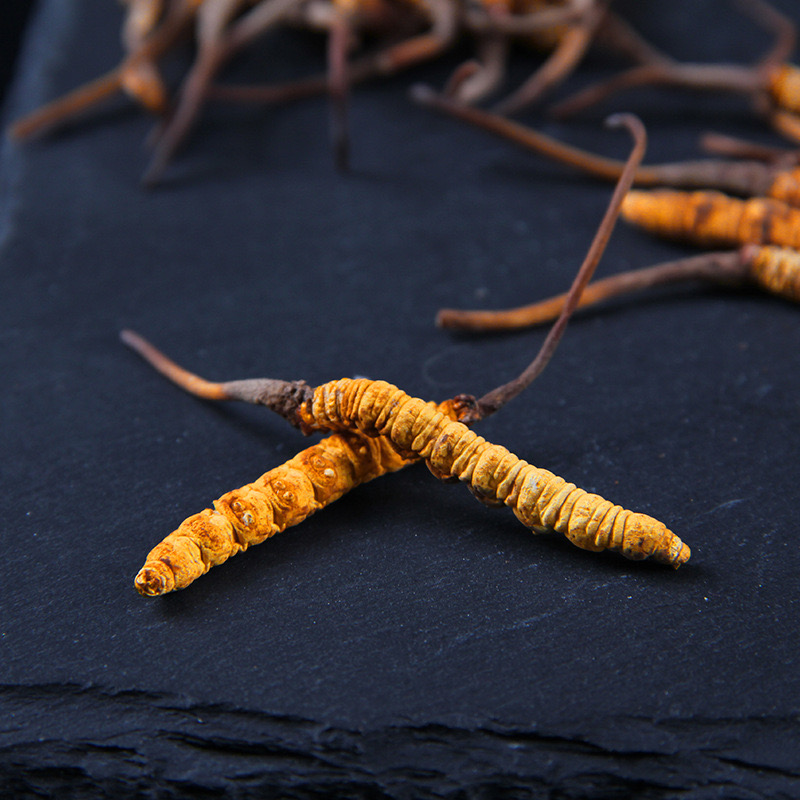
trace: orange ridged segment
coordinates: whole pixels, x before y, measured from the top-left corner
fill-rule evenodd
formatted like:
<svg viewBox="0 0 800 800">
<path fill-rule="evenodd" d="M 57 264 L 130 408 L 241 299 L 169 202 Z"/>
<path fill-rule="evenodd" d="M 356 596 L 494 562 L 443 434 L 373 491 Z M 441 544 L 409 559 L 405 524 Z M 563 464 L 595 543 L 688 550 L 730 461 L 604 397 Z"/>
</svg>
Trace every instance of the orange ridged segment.
<svg viewBox="0 0 800 800">
<path fill-rule="evenodd" d="M 756 249 L 749 267 L 749 273 L 752 280 L 762 287 L 771 292 L 796 302 L 800 302 L 800 252 L 791 248 L 771 247 L 761 247 Z"/>
<path fill-rule="evenodd" d="M 214 509 L 207 509 L 188 518 L 149 553 L 144 565 L 135 578 L 135 587 L 142 595 L 155 596 L 186 587 L 196 579 L 232 556 L 302 521 L 319 509 L 330 504 L 350 490 L 381 475 L 401 469 L 409 462 L 399 456 L 387 439 L 366 437 L 349 431 L 330 436 L 303 451 L 284 464 L 262 475 L 258 480 L 226 494 L 213 503 Z"/>
<path fill-rule="evenodd" d="M 770 244 L 789 247 L 800 247 L 800 210 L 772 198 L 752 198 L 744 201 L 718 192 L 708 191 L 686 192 L 667 190 L 642 191 L 633 189 L 626 197 L 620 215 L 627 221 L 657 235 L 684 240 L 704 246 L 735 246 L 741 244 Z"/>
<path fill-rule="evenodd" d="M 491 444 L 460 422 L 454 421 L 431 404 L 410 396 L 393 385 L 380 381 L 342 379 L 317 387 L 311 400 L 300 406 L 299 417 L 308 430 L 358 430 L 368 435 L 386 437 L 401 454 L 423 458 L 437 476 L 457 478 L 468 485 L 476 496 L 488 504 L 509 506 L 524 525 L 534 530 L 545 528 L 561 533 L 579 547 L 590 550 L 613 550 L 630 559 L 650 558 L 677 567 L 689 560 L 690 551 L 680 538 L 654 518 L 622 509 L 597 495 L 588 493 L 554 474 L 525 462 L 503 447 Z"/>
<path fill-rule="evenodd" d="M 795 168 L 780 171 L 776 175 L 774 180 L 767 193 L 772 198 L 783 202 L 792 206 L 800 206 L 800 168 Z"/>
<path fill-rule="evenodd" d="M 774 103 L 782 109 L 796 114 L 800 113 L 800 68 L 792 64 L 782 64 L 771 71 L 768 82 L 768 92 Z"/>
</svg>

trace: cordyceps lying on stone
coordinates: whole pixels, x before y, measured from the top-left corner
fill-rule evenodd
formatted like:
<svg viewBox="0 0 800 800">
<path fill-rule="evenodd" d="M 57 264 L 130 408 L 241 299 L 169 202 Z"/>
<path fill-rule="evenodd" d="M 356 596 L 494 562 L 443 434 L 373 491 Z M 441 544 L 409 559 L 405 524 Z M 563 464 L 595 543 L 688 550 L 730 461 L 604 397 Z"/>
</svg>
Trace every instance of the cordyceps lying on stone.
<svg viewBox="0 0 800 800">
<path fill-rule="evenodd" d="M 625 271 L 590 283 L 581 295 L 578 308 L 593 306 L 606 300 L 663 285 L 691 281 L 700 281 L 735 287 L 753 286 L 793 302 L 800 302 L 800 251 L 789 248 L 748 244 L 734 251 L 706 253 L 642 268 Z M 437 324 L 442 328 L 465 331 L 488 331 L 511 330 L 536 326 L 549 322 L 558 317 L 566 301 L 564 294 L 519 307 L 500 310 L 469 310 L 441 309 L 437 315 Z"/>
<path fill-rule="evenodd" d="M 331 136 L 339 166 L 347 165 L 349 142 L 347 104 L 351 84 L 391 74 L 440 55 L 465 34 L 475 43 L 475 57 L 454 72 L 447 89 L 461 102 L 477 102 L 499 89 L 505 78 L 512 41 L 523 41 L 548 52 L 547 58 L 505 103 L 517 107 L 533 102 L 571 73 L 593 41 L 638 64 L 667 61 L 620 17 L 609 10 L 609 0 L 359 0 L 124 0 L 127 7 L 122 34 L 124 54 L 120 64 L 105 74 L 40 107 L 14 122 L 8 130 L 13 139 L 24 140 L 56 129 L 119 92 L 124 92 L 144 109 L 161 117 L 149 141 L 154 151 L 142 180 L 149 185 L 157 183 L 172 157 L 190 133 L 207 102 L 275 104 L 327 93 L 331 100 Z M 281 27 L 319 32 L 328 35 L 327 72 L 283 83 L 262 85 L 235 85 L 218 83 L 225 66 L 244 49 L 260 45 L 265 35 Z M 176 92 L 169 92 L 158 64 L 187 34 L 193 35 L 194 56 Z M 374 46 L 360 47 L 361 39 L 375 42 Z"/>
<path fill-rule="evenodd" d="M 524 525 L 539 533 L 549 530 L 564 534 L 574 545 L 591 551 L 613 550 L 633 560 L 648 558 L 677 567 L 689 560 L 690 548 L 664 524 L 647 515 L 631 512 L 521 459 L 501 446 L 493 445 L 472 431 L 460 418 L 470 423 L 485 417 L 506 400 L 458 398 L 438 405 L 410 396 L 390 383 L 365 379 L 343 379 L 326 383 L 313 390 L 301 383 L 257 379 L 223 384 L 226 399 L 242 399 L 267 405 L 306 432 L 337 431 L 251 484 L 222 496 L 211 508 L 191 516 L 150 552 L 134 583 L 140 593 L 153 596 L 182 588 L 228 558 L 304 519 L 362 483 L 422 459 L 436 477 L 464 481 L 478 499 L 491 506 L 509 506 Z M 142 342 L 126 331 L 127 342 L 141 350 Z"/>
<path fill-rule="evenodd" d="M 750 157 L 746 161 L 711 158 L 639 166 L 633 183 L 640 187 L 667 187 L 677 189 L 709 189 L 746 197 L 769 197 L 800 208 L 800 167 L 795 163 L 771 163 Z M 506 139 L 529 150 L 602 180 L 617 180 L 625 166 L 624 162 L 601 156 L 567 144 L 531 128 L 497 114 L 455 102 L 423 85 L 413 87 L 412 96 L 419 104 L 435 109 Z"/>
<path fill-rule="evenodd" d="M 477 399 L 463 394 L 438 405 L 414 398 L 389 383 L 364 379 L 331 381 L 312 390 L 306 383 L 264 379 L 212 383 L 184 370 L 135 333 L 123 331 L 123 340 L 170 380 L 197 396 L 214 400 L 236 400 L 265 405 L 305 432 L 327 431 L 333 434 L 247 486 L 224 495 L 210 508 L 192 516 L 150 552 L 134 583 L 142 595 L 157 595 L 183 587 L 232 555 L 300 521 L 361 483 L 422 459 L 437 477 L 464 481 L 478 498 L 489 505 L 508 505 L 525 525 L 534 530 L 547 529 L 562 533 L 576 545 L 587 550 L 614 550 L 631 559 L 650 558 L 677 567 L 689 560 L 690 549 L 660 522 L 646 515 L 630 512 L 514 456 L 506 448 L 490 444 L 467 427 L 492 414 L 523 391 L 538 376 L 551 357 L 586 284 L 590 280 L 611 233 L 621 203 L 645 148 L 645 131 L 636 118 L 621 117 L 615 123 L 626 125 L 637 138 L 634 150 L 586 258 L 574 280 L 563 309 L 534 360 L 519 377 Z"/>
<path fill-rule="evenodd" d="M 733 247 L 744 244 L 774 245 L 800 250 L 800 209 L 774 199 L 757 197 L 743 200 L 719 192 L 707 191 L 686 192 L 666 189 L 649 191 L 633 190 L 629 192 L 622 206 L 622 215 L 625 220 L 654 234 L 707 247 Z"/>
<path fill-rule="evenodd" d="M 633 67 L 607 80 L 590 86 L 553 106 L 550 113 L 561 119 L 592 106 L 623 90 L 644 86 L 664 86 L 684 88 L 696 91 L 740 93 L 749 96 L 756 111 L 762 114 L 777 131 L 793 141 L 800 141 L 800 68 L 788 62 L 796 42 L 796 28 L 792 21 L 763 0 L 745 0 L 741 5 L 760 23 L 775 34 L 775 42 L 771 50 L 758 62 L 752 65 L 697 63 L 680 63 L 671 59 L 662 59 Z"/>
</svg>

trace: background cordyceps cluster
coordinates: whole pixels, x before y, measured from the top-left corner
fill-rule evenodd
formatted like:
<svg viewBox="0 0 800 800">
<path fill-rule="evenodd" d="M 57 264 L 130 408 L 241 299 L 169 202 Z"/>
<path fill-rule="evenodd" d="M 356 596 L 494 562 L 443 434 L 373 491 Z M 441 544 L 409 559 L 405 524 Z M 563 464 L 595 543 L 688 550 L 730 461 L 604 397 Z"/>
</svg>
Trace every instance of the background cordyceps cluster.
<svg viewBox="0 0 800 800">
<path fill-rule="evenodd" d="M 0 253 L 8 287 L 2 302 L 2 356 L 8 391 L 2 435 L 8 525 L 2 569 L 0 704 L 12 724 L 0 736 L 0 789 L 14 796 L 252 795 L 443 796 L 792 796 L 799 791 L 795 509 L 800 275 L 797 164 L 799 80 L 794 71 L 796 10 L 791 2 L 636 3 L 591 1 L 514 3 L 167 0 L 41 0 L 36 9 L 5 108 Z M 556 319 L 621 173 L 630 143 L 601 125 L 607 113 L 636 112 L 647 127 L 650 148 L 621 207 L 623 218 L 658 235 L 620 224 L 552 362 L 509 406 L 487 400 L 530 363 L 545 337 L 526 328 Z M 161 371 L 199 398 L 265 403 L 301 429 L 328 434 L 311 442 L 261 409 L 208 403 L 180 393 L 119 345 L 123 328 L 139 329 L 211 383 L 173 365 Z M 562 537 L 532 536 L 513 520 L 430 478 L 420 459 L 439 477 L 460 477 L 486 505 L 509 505 L 527 527 L 557 530 L 581 547 L 683 565 L 679 572 L 573 548 Z M 291 530 L 206 575 L 210 567 L 292 525 Z M 125 340 L 158 367 L 143 340 L 129 331 Z M 186 590 L 144 603 L 130 587 L 144 594 Z M 238 381 L 259 374 L 287 381 Z"/>
</svg>

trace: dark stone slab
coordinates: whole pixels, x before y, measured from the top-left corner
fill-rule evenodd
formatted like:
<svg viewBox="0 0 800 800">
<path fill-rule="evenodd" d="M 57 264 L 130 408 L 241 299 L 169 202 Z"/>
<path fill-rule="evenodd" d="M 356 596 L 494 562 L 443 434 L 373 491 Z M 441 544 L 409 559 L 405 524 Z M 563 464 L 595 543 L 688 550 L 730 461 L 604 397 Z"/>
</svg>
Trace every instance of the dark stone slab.
<svg viewBox="0 0 800 800">
<path fill-rule="evenodd" d="M 543 340 L 543 331 L 480 338 L 446 334 L 432 325 L 438 307 L 511 306 L 566 289 L 610 197 L 610 189 L 411 104 L 406 91 L 415 80 L 441 85 L 469 47 L 434 64 L 359 88 L 353 96 L 353 174 L 338 175 L 332 165 L 323 98 L 266 110 L 211 106 L 156 191 L 139 188 L 151 121 L 121 98 L 58 135 L 24 146 L 5 142 L 2 153 L 0 359 L 4 389 L 0 443 L 4 514 L 0 593 L 0 789 L 12 796 L 435 797 L 791 797 L 800 794 L 797 549 L 800 318 L 796 307 L 761 294 L 686 286 L 616 303 L 575 320 L 552 364 L 528 392 L 479 428 L 482 435 L 594 492 L 662 519 L 693 547 L 692 561 L 679 571 L 579 551 L 563 539 L 531 536 L 508 512 L 484 508 L 462 487 L 439 484 L 420 466 L 366 485 L 303 524 L 213 571 L 184 592 L 156 600 L 139 598 L 131 583 L 148 550 L 187 516 L 291 456 L 310 442 L 262 409 L 207 404 L 176 391 L 118 343 L 120 328 L 135 327 L 187 366 L 214 380 L 264 375 L 318 383 L 348 374 L 382 378 L 431 400 L 490 389 L 522 369 Z M 119 57 L 119 7 L 100 0 L 45 0 L 36 11 L 6 109 L 7 121 L 111 67 Z M 778 144 L 743 100 L 652 90 L 636 92 L 572 123 L 554 123 L 533 109 L 522 118 L 570 141 L 622 158 L 629 147 L 624 134 L 602 129 L 607 110 L 638 110 L 651 131 L 650 161 L 695 157 L 697 135 L 709 127 Z M 622 4 L 661 46 L 682 58 L 754 60 L 768 40 L 722 2 L 667 7 Z M 231 79 L 268 80 L 322 69 L 324 43 L 300 33 L 283 33 L 231 67 Z M 693 252 L 620 225 L 600 268 L 605 274 Z M 573 89 L 620 66 L 619 61 L 595 56 L 569 83 Z M 513 65 L 517 81 L 538 61 L 522 51 Z"/>
</svg>

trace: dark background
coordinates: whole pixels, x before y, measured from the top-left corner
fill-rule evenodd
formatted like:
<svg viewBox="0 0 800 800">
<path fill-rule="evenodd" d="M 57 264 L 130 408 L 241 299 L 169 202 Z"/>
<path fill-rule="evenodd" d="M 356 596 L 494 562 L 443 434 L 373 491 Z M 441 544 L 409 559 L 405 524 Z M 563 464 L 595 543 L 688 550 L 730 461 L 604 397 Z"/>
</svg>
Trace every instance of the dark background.
<svg viewBox="0 0 800 800">
<path fill-rule="evenodd" d="M 484 508 L 463 487 L 439 484 L 422 465 L 364 486 L 299 526 L 216 569 L 185 591 L 156 600 L 138 597 L 131 582 L 149 549 L 185 517 L 290 457 L 310 442 L 263 409 L 206 404 L 171 387 L 117 341 L 120 328 L 135 327 L 187 366 L 214 380 L 266 375 L 318 383 L 351 374 L 382 378 L 426 399 L 486 391 L 520 371 L 543 341 L 543 330 L 484 337 L 454 336 L 433 327 L 439 307 L 505 307 L 566 289 L 608 201 L 610 189 L 410 103 L 406 89 L 418 80 L 439 86 L 470 51 L 468 44 L 437 62 L 357 89 L 352 102 L 353 173 L 343 176 L 332 167 L 324 98 L 268 109 L 212 106 L 156 191 L 139 187 L 152 121 L 121 98 L 58 135 L 25 145 L 3 143 L 0 215 L 3 530 L 0 593 L 0 794 L 23 797 L 315 797 L 327 792 L 349 797 L 793 797 L 800 796 L 797 547 L 800 320 L 796 306 L 762 294 L 687 286 L 617 303 L 575 319 L 550 367 L 527 393 L 479 427 L 482 435 L 594 492 L 663 520 L 694 549 L 681 571 L 580 551 L 559 537 L 533 537 L 508 512 Z M 103 0 L 42 0 L 32 18 L 5 111 L 6 122 L 113 66 L 119 58 L 120 8 Z M 629 146 L 625 133 L 604 131 L 601 119 L 610 110 L 637 110 L 651 131 L 650 161 L 695 157 L 698 135 L 710 128 L 778 144 L 744 99 L 641 89 L 569 123 L 556 124 L 534 108 L 520 118 L 574 143 L 623 158 Z M 657 43 L 680 59 L 753 61 L 769 38 L 724 2 L 621 3 L 619 8 Z M 284 32 L 233 65 L 225 76 L 253 82 L 316 72 L 323 67 L 324 44 L 307 34 Z M 600 268 L 606 274 L 694 252 L 619 225 Z M 568 85 L 572 89 L 622 66 L 619 60 L 593 55 Z M 539 57 L 520 50 L 509 86 L 533 69 Z M 794 2 L 778 4 L 799 20 Z"/>
<path fill-rule="evenodd" d="M 4 99 L 6 90 L 14 71 L 14 67 L 24 28 L 33 6 L 32 0 L 16 0 L 12 3 L 7 3 L 4 7 L 0 32 L 0 104 Z"/>
</svg>

